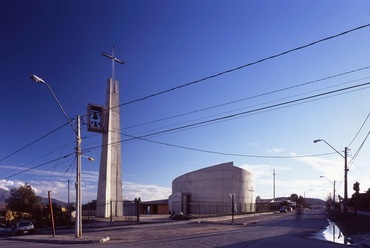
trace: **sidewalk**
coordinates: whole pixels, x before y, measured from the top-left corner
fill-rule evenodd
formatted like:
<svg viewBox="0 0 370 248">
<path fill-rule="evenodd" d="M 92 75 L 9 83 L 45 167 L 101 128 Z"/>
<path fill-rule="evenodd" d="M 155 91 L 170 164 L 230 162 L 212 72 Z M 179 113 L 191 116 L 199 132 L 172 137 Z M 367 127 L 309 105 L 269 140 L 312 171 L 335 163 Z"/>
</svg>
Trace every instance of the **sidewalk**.
<svg viewBox="0 0 370 248">
<path fill-rule="evenodd" d="M 57 230 L 55 238 L 52 235 L 51 230 L 40 232 L 42 233 L 31 235 L 26 235 L 10 237 L 10 239 L 33 242 L 67 244 L 86 244 L 101 243 L 109 241 L 111 237 L 100 237 L 98 232 L 105 232 L 110 230 L 137 229 L 150 226 L 152 227 L 170 225 L 180 225 L 192 223 L 205 223 L 207 224 L 211 223 L 219 225 L 245 225 L 254 224 L 269 219 L 269 215 L 275 214 L 272 212 L 270 213 L 264 213 L 241 215 L 235 215 L 232 223 L 232 216 L 227 216 L 207 218 L 194 219 L 186 221 L 175 221 L 170 219 L 168 215 L 146 215 L 140 216 L 140 222 L 135 222 L 133 223 L 120 221 L 110 222 L 100 222 L 83 225 L 83 234 L 81 238 L 75 238 L 74 229 L 67 229 Z M 370 234 L 366 234 L 364 235 L 356 235 L 348 237 L 358 245 L 362 247 L 370 247 Z"/>
<path fill-rule="evenodd" d="M 171 222 L 175 222 L 170 219 L 168 215 L 150 215 L 146 216 L 142 215 L 144 216 L 140 216 L 140 222 L 127 222 L 123 221 L 105 222 L 98 222 L 85 224 L 81 227 L 83 227 L 83 233 L 82 237 L 78 238 L 75 237 L 74 229 L 66 229 L 56 230 L 56 234 L 54 238 L 51 230 L 43 231 L 38 234 L 17 236 L 9 237 L 9 239 L 13 239 L 23 241 L 46 243 L 73 244 L 84 244 L 103 243 L 109 241 L 111 237 L 97 237 L 89 233 L 96 232 L 104 230 L 114 230 L 128 228 L 138 227 L 143 225 L 152 224 L 163 224 Z"/>
<path fill-rule="evenodd" d="M 158 226 L 170 224 L 186 224 L 194 222 L 212 223 L 241 225 L 237 220 L 243 218 L 253 217 L 261 215 L 267 215 L 273 213 L 259 213 L 261 214 L 241 215 L 234 215 L 234 223 L 231 223 L 231 216 L 227 216 L 195 219 L 186 221 L 177 221 L 170 219 L 168 215 L 144 215 L 140 216 L 140 222 L 126 222 L 122 221 L 106 222 L 97 222 L 83 225 L 83 234 L 81 238 L 76 238 L 73 229 L 66 229 L 56 230 L 56 234 L 54 238 L 50 230 L 37 234 L 8 237 L 11 239 L 33 242 L 46 243 L 73 244 L 84 244 L 103 243 L 109 241 L 111 237 L 96 237 L 90 233 L 111 230 L 118 230 L 128 228 L 139 228 L 147 226 Z"/>
</svg>

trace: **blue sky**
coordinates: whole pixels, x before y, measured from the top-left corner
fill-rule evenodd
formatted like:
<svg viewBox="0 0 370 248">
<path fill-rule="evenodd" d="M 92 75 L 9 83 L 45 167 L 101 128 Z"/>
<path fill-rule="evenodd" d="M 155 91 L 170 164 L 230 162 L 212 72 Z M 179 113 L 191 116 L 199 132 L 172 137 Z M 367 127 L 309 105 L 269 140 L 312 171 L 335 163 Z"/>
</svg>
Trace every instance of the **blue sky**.
<svg viewBox="0 0 370 248">
<path fill-rule="evenodd" d="M 370 27 L 366 27 L 308 47 L 153 97 L 129 104 L 125 103 L 251 63 L 370 23 L 368 1 L 226 1 L 220 0 L 188 1 L 141 1 L 32 1 L 6 0 L 0 2 L 0 75 L 1 81 L 0 100 L 0 135 L 0 187 L 7 189 L 26 182 L 32 185 L 39 195 L 46 196 L 48 190 L 52 190 L 52 196 L 67 201 L 67 184 L 70 179 L 71 202 L 74 198 L 75 167 L 73 154 L 65 159 L 60 157 L 74 152 L 75 138 L 71 127 L 67 125 L 57 131 L 17 152 L 21 148 L 37 140 L 66 123 L 65 118 L 47 88 L 30 80 L 28 76 L 35 74 L 47 81 L 70 117 L 85 115 L 88 103 L 105 104 L 106 81 L 111 75 L 111 62 L 100 53 L 111 53 L 112 44 L 116 46 L 115 55 L 126 62 L 123 66 L 116 64 L 116 78 L 120 83 L 121 120 L 122 134 L 147 138 L 128 142 L 129 136 L 122 136 L 123 190 L 125 200 L 139 197 L 143 200 L 164 199 L 171 193 L 171 181 L 184 173 L 232 160 L 234 165 L 252 171 L 255 179 L 255 196 L 273 198 L 273 169 L 276 174 L 276 196 L 288 196 L 293 193 L 325 199 L 333 186 L 320 175 L 337 181 L 337 194 L 343 195 L 344 160 L 323 142 L 314 144 L 313 139 L 323 138 L 340 152 L 348 145 L 350 166 L 349 177 L 349 196 L 354 182 L 360 182 L 361 191 L 370 188 L 369 166 L 370 154 L 369 141 L 365 142 L 357 157 L 355 155 L 369 131 L 370 121 L 364 122 L 370 111 L 369 87 L 365 86 L 289 104 L 287 102 L 370 82 L 369 43 Z M 84 125 L 82 129 L 84 155 L 95 157 L 94 163 L 83 159 L 83 203 L 96 198 L 100 150 L 91 148 L 101 145 L 101 135 L 89 132 Z M 201 125 L 195 124 L 248 111 L 253 112 Z M 169 132 L 172 128 L 194 126 Z M 271 108 L 269 106 L 285 103 L 279 107 Z M 159 135 L 149 135 L 158 132 L 164 132 Z M 331 153 L 325 156 L 315 155 Z"/>
</svg>

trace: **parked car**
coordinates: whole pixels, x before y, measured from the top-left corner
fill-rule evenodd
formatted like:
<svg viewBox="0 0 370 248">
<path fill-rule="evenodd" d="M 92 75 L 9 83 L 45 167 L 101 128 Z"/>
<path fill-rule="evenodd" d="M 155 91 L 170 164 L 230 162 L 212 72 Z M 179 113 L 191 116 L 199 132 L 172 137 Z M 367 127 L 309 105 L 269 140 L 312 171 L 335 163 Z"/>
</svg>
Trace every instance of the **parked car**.
<svg viewBox="0 0 370 248">
<path fill-rule="evenodd" d="M 288 211 L 287 207 L 284 206 L 279 209 L 279 213 L 287 213 Z"/>
<path fill-rule="evenodd" d="M 14 231 L 10 228 L 9 228 L 5 225 L 4 224 L 0 224 L 0 236 L 10 236 L 14 235 Z"/>
<path fill-rule="evenodd" d="M 14 230 L 14 233 L 18 235 L 29 233 L 30 234 L 34 233 L 34 225 L 29 221 L 21 221 L 17 223 Z"/>
</svg>

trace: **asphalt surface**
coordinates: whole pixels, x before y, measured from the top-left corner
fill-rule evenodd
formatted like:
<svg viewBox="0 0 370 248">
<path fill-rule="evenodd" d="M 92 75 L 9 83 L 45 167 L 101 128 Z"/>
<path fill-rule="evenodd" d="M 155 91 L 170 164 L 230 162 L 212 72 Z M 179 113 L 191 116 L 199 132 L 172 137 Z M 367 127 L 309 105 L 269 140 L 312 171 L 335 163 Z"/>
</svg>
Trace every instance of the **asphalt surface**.
<svg viewBox="0 0 370 248">
<path fill-rule="evenodd" d="M 52 236 L 51 231 L 42 232 L 32 235 L 26 235 L 10 237 L 9 239 L 20 241 L 26 241 L 44 243 L 67 244 L 87 244 L 102 243 L 125 244 L 129 247 L 145 247 L 144 240 L 151 244 L 151 247 L 156 247 L 156 242 L 159 247 L 163 247 L 163 240 L 167 241 L 168 247 L 175 246 L 179 247 L 179 243 L 175 243 L 183 237 L 196 237 L 197 240 L 204 238 L 212 246 L 212 240 L 219 242 L 212 247 L 221 247 L 220 242 L 216 237 L 228 233 L 235 232 L 233 239 L 236 240 L 240 239 L 240 243 L 231 247 L 246 247 L 247 242 L 249 247 L 274 247 L 275 242 L 284 240 L 286 247 L 312 247 L 311 244 L 317 247 L 336 247 L 340 243 L 328 242 L 322 242 L 323 246 L 317 246 L 314 240 L 328 240 L 321 232 L 328 226 L 328 222 L 322 210 L 308 210 L 301 218 L 302 220 L 295 217 L 294 213 L 282 214 L 276 213 L 241 215 L 235 216 L 233 223 L 230 216 L 214 218 L 197 219 L 186 221 L 174 221 L 165 216 L 152 215 L 140 217 L 140 224 L 129 224 L 121 222 L 108 223 L 110 222 L 82 226 L 84 231 L 82 238 L 75 238 L 74 230 L 58 230 L 55 237 Z M 359 236 L 348 237 L 347 244 L 355 242 L 356 246 L 363 247 L 370 247 L 370 235 L 357 235 Z M 247 239 L 243 236 L 248 232 L 255 236 L 255 241 L 251 238 Z M 336 239 L 338 233 L 332 236 L 334 240 L 329 240 L 338 242 Z M 235 236 L 242 231 L 244 234 L 239 237 Z M 265 234 L 260 230 L 267 230 L 271 230 Z M 123 236 L 120 230 L 124 230 L 125 235 Z M 301 246 L 303 241 L 308 246 Z M 210 234 L 215 236 L 209 240 Z M 226 242 L 224 247 L 228 247 Z M 256 234 L 252 234 L 254 230 Z M 145 229 L 145 232 L 140 231 Z"/>
</svg>

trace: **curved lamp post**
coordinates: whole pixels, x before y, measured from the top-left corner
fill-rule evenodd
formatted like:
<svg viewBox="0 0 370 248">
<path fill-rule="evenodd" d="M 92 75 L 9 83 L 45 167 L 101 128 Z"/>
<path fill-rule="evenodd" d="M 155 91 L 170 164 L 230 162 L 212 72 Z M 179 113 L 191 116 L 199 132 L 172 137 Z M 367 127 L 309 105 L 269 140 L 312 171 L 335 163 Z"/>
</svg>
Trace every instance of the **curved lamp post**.
<svg viewBox="0 0 370 248">
<path fill-rule="evenodd" d="M 306 200 L 306 194 L 309 194 L 307 193 L 314 190 L 312 189 L 308 189 L 310 190 L 304 191 L 304 199 L 303 197 L 305 206 L 304 207 L 308 206 L 307 205 Z"/>
<path fill-rule="evenodd" d="M 324 178 L 333 185 L 333 207 L 335 210 L 335 179 L 332 183 L 326 176 L 320 176 L 320 178 Z"/>
<path fill-rule="evenodd" d="M 347 174 L 348 170 L 347 165 L 347 158 L 348 148 L 346 147 L 345 146 L 344 155 L 337 150 L 327 142 L 325 140 L 321 139 L 318 139 L 313 141 L 314 143 L 321 142 L 321 141 L 325 143 L 330 147 L 338 154 L 343 158 L 344 158 L 344 197 L 343 202 L 344 214 L 347 215 L 348 211 L 347 203 L 348 203 L 348 186 Z M 334 182 L 334 192 L 335 190 L 335 180 Z M 335 193 L 334 196 L 335 198 Z"/>
<path fill-rule="evenodd" d="M 34 82 L 41 83 L 47 86 L 64 115 L 70 125 L 74 131 L 76 135 L 76 158 L 77 156 L 76 180 L 75 184 L 76 190 L 76 208 L 75 231 L 75 237 L 77 238 L 81 238 L 82 236 L 82 220 L 81 215 L 82 211 L 81 196 L 81 146 L 82 139 L 81 141 L 80 126 L 80 116 L 77 116 L 77 128 L 74 127 L 71 121 L 68 117 L 62 106 L 54 93 L 49 85 L 41 78 L 35 75 L 31 75 L 30 77 Z"/>
</svg>

